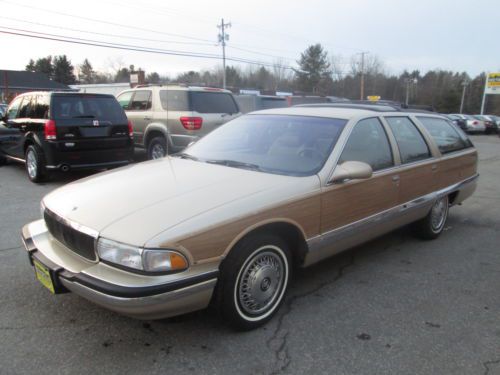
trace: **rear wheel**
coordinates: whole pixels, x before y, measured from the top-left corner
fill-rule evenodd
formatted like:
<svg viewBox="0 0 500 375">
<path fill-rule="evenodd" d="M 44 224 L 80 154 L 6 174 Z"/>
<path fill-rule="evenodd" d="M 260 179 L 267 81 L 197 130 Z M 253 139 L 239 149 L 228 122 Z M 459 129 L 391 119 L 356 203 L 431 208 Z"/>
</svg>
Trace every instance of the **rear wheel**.
<svg viewBox="0 0 500 375">
<path fill-rule="evenodd" d="M 165 157 L 167 154 L 167 144 L 166 139 L 162 136 L 158 136 L 153 138 L 149 141 L 147 148 L 147 155 L 149 160 L 155 159 L 159 159 Z"/>
<path fill-rule="evenodd" d="M 448 216 L 449 208 L 449 199 L 447 195 L 436 200 L 427 216 L 423 219 L 415 223 L 417 233 L 421 238 L 426 239 L 435 239 L 441 234 L 444 229 L 446 221 Z"/>
<path fill-rule="evenodd" d="M 281 238 L 268 234 L 260 234 L 243 239 L 230 253 L 221 267 L 221 274 L 217 288 L 217 295 L 219 299 L 220 308 L 223 316 L 234 328 L 241 330 L 250 330 L 263 325 L 272 318 L 281 305 L 290 280 L 291 270 L 291 258 L 288 246 Z"/>
<path fill-rule="evenodd" d="M 34 144 L 29 146 L 26 150 L 25 155 L 25 164 L 29 179 L 33 182 L 40 182 L 44 180 L 46 176 L 45 159 L 43 153 L 41 149 L 38 145 Z"/>
</svg>

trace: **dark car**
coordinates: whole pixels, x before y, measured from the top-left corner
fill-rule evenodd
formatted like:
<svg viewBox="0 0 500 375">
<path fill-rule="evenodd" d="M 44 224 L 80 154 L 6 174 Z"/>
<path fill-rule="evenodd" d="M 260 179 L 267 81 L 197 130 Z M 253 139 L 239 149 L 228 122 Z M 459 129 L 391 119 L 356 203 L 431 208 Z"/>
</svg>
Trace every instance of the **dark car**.
<svg viewBox="0 0 500 375">
<path fill-rule="evenodd" d="M 110 95 L 54 92 L 33 92 L 20 95 L 11 102 L 0 124 L 0 163 L 4 163 L 7 159 L 24 162 L 31 182 L 41 182 L 51 170 L 67 171 L 74 169 L 108 168 L 127 164 L 133 159 L 133 137 L 131 124 L 114 96 Z"/>
</svg>

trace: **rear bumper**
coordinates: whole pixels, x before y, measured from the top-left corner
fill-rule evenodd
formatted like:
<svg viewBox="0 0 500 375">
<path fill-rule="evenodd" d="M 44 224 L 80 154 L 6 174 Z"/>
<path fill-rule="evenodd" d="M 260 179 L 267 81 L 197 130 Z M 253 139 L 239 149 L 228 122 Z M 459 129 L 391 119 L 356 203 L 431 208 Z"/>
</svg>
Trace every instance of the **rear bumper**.
<svg viewBox="0 0 500 375">
<path fill-rule="evenodd" d="M 27 225 L 22 229 L 22 239 L 32 265 L 34 259 L 48 268 L 53 276 L 53 282 L 57 293 L 62 293 L 70 291 L 98 305 L 121 314 L 140 319 L 161 319 L 205 308 L 209 304 L 217 279 L 218 273 L 217 268 L 204 266 L 196 270 L 190 270 L 177 274 L 158 276 L 145 276 L 120 270 L 100 262 L 92 262 L 79 257 L 52 237 L 46 228 L 44 222 L 41 220 Z"/>
<path fill-rule="evenodd" d="M 43 145 L 43 149 L 46 160 L 47 169 L 57 169 L 63 166 L 67 166 L 73 169 L 103 168 L 116 166 L 125 165 L 133 160 L 134 152 L 133 144 L 132 140 L 117 142 L 115 141 L 101 140 L 92 142 L 100 142 L 95 148 L 78 149 L 78 142 L 48 141 Z M 67 146 L 72 144 L 75 146 Z"/>
</svg>

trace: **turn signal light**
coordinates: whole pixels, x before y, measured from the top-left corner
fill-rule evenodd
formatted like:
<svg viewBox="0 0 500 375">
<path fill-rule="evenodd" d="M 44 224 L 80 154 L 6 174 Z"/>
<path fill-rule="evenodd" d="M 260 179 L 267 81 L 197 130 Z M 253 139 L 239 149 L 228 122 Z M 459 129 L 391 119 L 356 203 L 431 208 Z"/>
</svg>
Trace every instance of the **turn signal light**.
<svg viewBox="0 0 500 375">
<path fill-rule="evenodd" d="M 56 140 L 57 138 L 56 128 L 56 124 L 54 120 L 49 120 L 45 123 L 44 127 L 44 131 L 45 139 L 48 140 Z"/>
<path fill-rule="evenodd" d="M 197 130 L 201 129 L 203 120 L 201 117 L 181 117 L 180 120 L 185 129 L 190 130 Z"/>
</svg>

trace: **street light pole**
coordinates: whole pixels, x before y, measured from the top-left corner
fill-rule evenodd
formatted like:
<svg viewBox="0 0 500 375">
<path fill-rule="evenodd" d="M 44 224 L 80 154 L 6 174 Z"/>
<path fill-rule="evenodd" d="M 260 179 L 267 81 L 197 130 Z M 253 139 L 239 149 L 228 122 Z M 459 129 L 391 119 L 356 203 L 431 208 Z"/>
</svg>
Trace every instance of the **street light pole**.
<svg viewBox="0 0 500 375">
<path fill-rule="evenodd" d="M 364 100 L 364 84 L 365 72 L 364 74 L 365 66 L 365 54 L 369 53 L 367 52 L 361 52 L 361 71 L 360 96 L 360 100 Z"/>
<path fill-rule="evenodd" d="M 469 83 L 470 82 L 466 79 L 462 82 L 463 90 L 461 99 L 460 112 L 458 113 L 462 114 L 463 112 L 464 100 L 465 98 L 466 88 Z"/>
<path fill-rule="evenodd" d="M 410 84 L 413 83 L 413 84 L 417 84 L 418 81 L 417 78 L 407 78 L 405 79 L 406 87 L 406 96 L 405 101 L 406 107 L 408 107 L 409 101 Z"/>
</svg>

